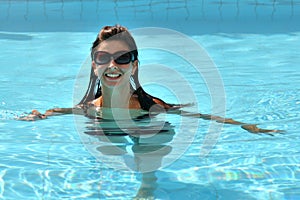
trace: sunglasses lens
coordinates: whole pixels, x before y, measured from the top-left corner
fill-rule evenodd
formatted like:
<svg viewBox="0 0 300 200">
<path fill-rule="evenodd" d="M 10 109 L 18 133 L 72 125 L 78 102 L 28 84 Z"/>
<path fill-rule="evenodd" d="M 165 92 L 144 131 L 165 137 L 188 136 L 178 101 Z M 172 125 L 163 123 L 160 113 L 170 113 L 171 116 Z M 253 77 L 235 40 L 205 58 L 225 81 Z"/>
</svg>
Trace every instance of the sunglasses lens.
<svg viewBox="0 0 300 200">
<path fill-rule="evenodd" d="M 99 65 L 101 65 L 106 64 L 110 62 L 112 57 L 113 57 L 115 62 L 118 64 L 126 64 L 130 63 L 133 59 L 132 58 L 132 54 L 129 52 L 120 52 L 112 55 L 106 52 L 100 51 L 94 53 L 94 61 Z"/>
<path fill-rule="evenodd" d="M 100 65 L 105 64 L 109 62 L 110 62 L 111 55 L 105 52 L 102 52 L 98 51 L 100 52 L 95 52 L 94 57 L 94 61 L 98 64 Z"/>
<path fill-rule="evenodd" d="M 119 64 L 127 64 L 131 62 L 132 60 L 132 54 L 129 52 L 125 53 L 122 53 L 124 54 L 118 56 L 115 60 L 116 63 Z"/>
</svg>

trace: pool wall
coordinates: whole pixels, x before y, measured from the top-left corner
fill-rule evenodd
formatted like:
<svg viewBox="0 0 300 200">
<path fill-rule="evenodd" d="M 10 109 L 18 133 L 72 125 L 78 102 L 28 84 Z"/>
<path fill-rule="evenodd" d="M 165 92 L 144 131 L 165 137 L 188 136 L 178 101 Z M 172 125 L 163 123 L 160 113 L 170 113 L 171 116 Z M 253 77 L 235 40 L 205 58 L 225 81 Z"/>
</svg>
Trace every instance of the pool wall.
<svg viewBox="0 0 300 200">
<path fill-rule="evenodd" d="M 19 1 L 11 0 L 9 1 L 1 1 L 0 6 L 0 31 L 9 32 L 23 32 L 60 31 L 69 32 L 96 31 L 104 25 L 109 25 L 118 23 L 133 28 L 150 26 L 170 28 L 190 34 L 201 34 L 219 32 L 253 32 L 266 33 L 271 32 L 291 32 L 300 30 L 299 20 L 300 16 L 300 1 L 291 0 L 271 1 L 247 0 L 249 1 L 235 0 L 228 0 L 210 1 L 206 0 L 192 1 L 185 0 L 169 1 L 156 0 L 146 1 L 131 0 L 115 1 L 102 0 L 88 1 L 68 1 L 64 0 L 58 1 L 35 0 L 31 1 Z"/>
</svg>

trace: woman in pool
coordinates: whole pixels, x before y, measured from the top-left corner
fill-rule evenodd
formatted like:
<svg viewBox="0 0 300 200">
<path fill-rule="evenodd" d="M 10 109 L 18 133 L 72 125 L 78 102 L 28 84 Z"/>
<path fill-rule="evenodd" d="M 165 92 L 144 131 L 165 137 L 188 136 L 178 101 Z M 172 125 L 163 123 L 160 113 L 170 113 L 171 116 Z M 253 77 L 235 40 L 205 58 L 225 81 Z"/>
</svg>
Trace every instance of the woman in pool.
<svg viewBox="0 0 300 200">
<path fill-rule="evenodd" d="M 114 26 L 106 26 L 101 30 L 93 44 L 91 51 L 92 65 L 88 90 L 78 105 L 74 108 L 57 108 L 49 110 L 42 114 L 35 110 L 26 117 L 21 118 L 21 120 L 31 120 L 44 119 L 51 115 L 62 114 L 85 114 L 91 117 L 95 117 L 95 112 L 90 112 L 91 108 L 107 108 L 111 110 L 116 108 L 123 109 L 151 111 L 158 111 L 162 110 L 187 116 L 198 117 L 208 120 L 214 120 L 222 123 L 226 123 L 240 125 L 249 132 L 256 133 L 263 133 L 278 132 L 278 130 L 273 130 L 259 129 L 256 125 L 239 122 L 232 119 L 205 114 L 196 113 L 198 114 L 189 113 L 179 110 L 186 105 L 176 104 L 169 104 L 158 98 L 152 96 L 144 91 L 139 82 L 138 75 L 138 50 L 134 39 L 126 28 L 118 25 Z M 97 86 L 96 94 L 94 94 L 94 90 Z M 112 113 L 106 115 L 113 116 Z M 103 114 L 101 117 L 106 118 Z"/>
</svg>

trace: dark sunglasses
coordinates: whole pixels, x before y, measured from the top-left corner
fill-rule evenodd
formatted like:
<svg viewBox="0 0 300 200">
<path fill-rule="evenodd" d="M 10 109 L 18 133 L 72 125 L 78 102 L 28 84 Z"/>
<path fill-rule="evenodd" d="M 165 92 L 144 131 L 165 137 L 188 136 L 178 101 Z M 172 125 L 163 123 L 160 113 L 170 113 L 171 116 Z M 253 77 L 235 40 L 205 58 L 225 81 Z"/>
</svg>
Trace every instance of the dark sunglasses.
<svg viewBox="0 0 300 200">
<path fill-rule="evenodd" d="M 132 52 L 127 52 L 123 51 L 117 52 L 113 54 L 107 53 L 109 52 L 101 51 L 96 51 L 93 56 L 93 60 L 94 60 L 96 64 L 101 65 L 109 63 L 112 59 L 118 64 L 127 64 L 134 60 L 134 56 Z"/>
</svg>

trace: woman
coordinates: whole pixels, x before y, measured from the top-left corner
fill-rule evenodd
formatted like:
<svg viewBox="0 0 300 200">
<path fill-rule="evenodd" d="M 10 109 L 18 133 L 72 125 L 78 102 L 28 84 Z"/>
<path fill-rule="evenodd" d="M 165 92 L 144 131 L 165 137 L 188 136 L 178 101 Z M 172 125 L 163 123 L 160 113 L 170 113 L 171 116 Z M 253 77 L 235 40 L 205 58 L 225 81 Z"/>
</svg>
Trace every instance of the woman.
<svg viewBox="0 0 300 200">
<path fill-rule="evenodd" d="M 152 111 L 158 112 L 162 110 L 187 116 L 198 117 L 208 120 L 214 120 L 221 123 L 226 123 L 240 125 L 249 132 L 256 133 L 262 133 L 281 132 L 278 130 L 271 130 L 261 129 L 252 124 L 247 124 L 230 119 L 211 115 L 197 113 L 195 114 L 178 110 L 186 105 L 176 104 L 169 104 L 158 98 L 152 96 L 144 91 L 139 82 L 138 75 L 138 52 L 136 44 L 133 38 L 126 28 L 118 25 L 114 26 L 106 26 L 101 30 L 93 44 L 91 51 L 92 65 L 89 86 L 87 91 L 80 103 L 74 108 L 57 108 L 49 110 L 42 114 L 35 110 L 28 116 L 21 118 L 21 120 L 31 120 L 44 119 L 51 115 L 60 114 L 85 114 L 91 117 L 97 117 L 94 112 L 90 112 L 92 108 L 100 108 L 107 109 L 111 111 L 116 108 L 122 109 Z M 113 113 L 107 113 L 99 117 L 104 118 L 109 118 L 114 117 Z M 96 94 L 94 94 L 94 90 L 97 86 Z"/>
</svg>

